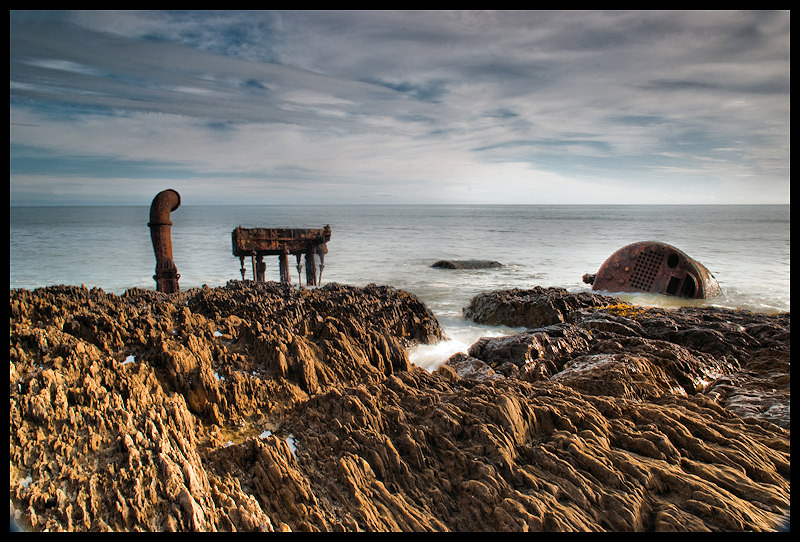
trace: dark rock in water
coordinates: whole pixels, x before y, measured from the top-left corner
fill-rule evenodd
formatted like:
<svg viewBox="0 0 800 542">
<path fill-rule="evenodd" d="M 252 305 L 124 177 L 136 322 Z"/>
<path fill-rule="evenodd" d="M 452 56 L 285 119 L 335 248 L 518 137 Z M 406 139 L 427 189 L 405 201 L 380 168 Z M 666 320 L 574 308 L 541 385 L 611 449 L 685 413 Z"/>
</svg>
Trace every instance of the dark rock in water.
<svg viewBox="0 0 800 542">
<path fill-rule="evenodd" d="M 515 289 L 483 293 L 476 295 L 463 310 L 464 317 L 486 325 L 505 325 L 511 327 L 526 327 L 533 328 L 542 327 L 566 321 L 568 314 L 579 309 L 588 309 L 613 303 L 623 303 L 618 299 L 587 292 L 569 294 L 564 288 L 544 288 L 537 286 L 529 290 Z"/>
<path fill-rule="evenodd" d="M 487 260 L 439 260 L 430 267 L 434 268 L 455 269 L 482 269 L 499 268 L 504 266 L 500 262 Z"/>
<path fill-rule="evenodd" d="M 789 315 L 765 315 L 714 309 L 647 310 L 600 296 L 573 295 L 558 289 L 491 293 L 483 297 L 476 315 L 534 326 L 517 336 L 482 339 L 431 373 L 410 364 L 404 345 L 437 340 L 443 336 L 434 315 L 413 295 L 385 286 L 350 287 L 334 284 L 308 290 L 272 283 L 229 283 L 226 287 L 194 289 L 170 295 L 134 289 L 119 297 L 94 289 L 61 286 L 10 292 L 10 494 L 13 522 L 29 531 L 755 531 L 782 529 L 790 504 Z"/>
</svg>

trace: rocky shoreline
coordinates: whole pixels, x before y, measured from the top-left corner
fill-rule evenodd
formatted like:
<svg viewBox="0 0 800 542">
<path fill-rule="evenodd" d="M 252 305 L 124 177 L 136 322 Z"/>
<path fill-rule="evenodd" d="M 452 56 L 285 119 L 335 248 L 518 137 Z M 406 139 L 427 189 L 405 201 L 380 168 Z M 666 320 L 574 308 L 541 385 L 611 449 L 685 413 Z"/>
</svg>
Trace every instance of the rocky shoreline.
<svg viewBox="0 0 800 542">
<path fill-rule="evenodd" d="M 335 284 L 305 290 L 279 284 L 232 281 L 225 287 L 194 289 L 171 295 L 133 289 L 118 297 L 95 288 L 60 286 L 10 292 L 10 495 L 13 520 L 26 531 L 721 531 L 775 530 L 785 527 L 790 503 L 790 314 L 768 315 L 714 308 L 648 309 L 594 294 L 570 294 L 558 288 L 490 292 L 476 297 L 463 312 L 476 322 L 528 328 L 515 336 L 482 339 L 431 373 L 408 362 L 407 345 L 439 341 L 443 333 L 433 314 L 412 294 L 384 286 L 351 287 Z"/>
</svg>

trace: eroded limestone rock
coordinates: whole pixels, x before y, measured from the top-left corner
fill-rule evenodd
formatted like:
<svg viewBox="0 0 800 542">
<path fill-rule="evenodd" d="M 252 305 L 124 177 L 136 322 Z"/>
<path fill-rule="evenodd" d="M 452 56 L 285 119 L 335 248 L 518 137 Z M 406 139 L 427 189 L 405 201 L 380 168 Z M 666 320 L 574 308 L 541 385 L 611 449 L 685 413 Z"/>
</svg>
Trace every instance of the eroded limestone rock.
<svg viewBox="0 0 800 542">
<path fill-rule="evenodd" d="M 556 292 L 540 292 L 551 315 L 519 304 L 526 319 L 539 312 L 539 325 L 516 337 L 481 341 L 432 373 L 410 364 L 403 344 L 437 340 L 442 335 L 435 317 L 413 295 L 387 287 L 330 285 L 310 290 L 232 282 L 227 287 L 195 289 L 171 295 L 136 289 L 118 297 L 96 289 L 65 287 L 10 291 L 10 496 L 18 524 L 34 531 L 479 531 L 770 530 L 780 526 L 789 508 L 790 438 L 788 423 L 789 317 L 697 311 L 651 312 L 597 298 L 567 299 Z"/>
</svg>

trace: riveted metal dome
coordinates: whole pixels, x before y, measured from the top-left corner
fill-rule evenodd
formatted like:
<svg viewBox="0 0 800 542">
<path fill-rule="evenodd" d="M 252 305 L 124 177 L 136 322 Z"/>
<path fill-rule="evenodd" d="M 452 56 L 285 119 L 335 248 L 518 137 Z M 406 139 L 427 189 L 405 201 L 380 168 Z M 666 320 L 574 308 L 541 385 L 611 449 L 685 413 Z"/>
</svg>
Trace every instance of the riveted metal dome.
<svg viewBox="0 0 800 542">
<path fill-rule="evenodd" d="M 593 290 L 601 290 L 613 292 L 645 292 L 697 299 L 712 297 L 720 293 L 720 288 L 714 276 L 701 264 L 673 246 L 661 242 L 645 241 L 630 244 L 614 252 L 600 267 L 592 281 L 584 280 L 593 284 Z"/>
</svg>

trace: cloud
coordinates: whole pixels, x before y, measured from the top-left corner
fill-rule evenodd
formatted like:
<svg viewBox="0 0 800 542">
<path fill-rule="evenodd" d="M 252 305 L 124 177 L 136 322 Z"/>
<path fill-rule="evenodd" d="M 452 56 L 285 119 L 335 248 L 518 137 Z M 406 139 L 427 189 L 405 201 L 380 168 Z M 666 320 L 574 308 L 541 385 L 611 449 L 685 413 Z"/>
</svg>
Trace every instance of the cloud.
<svg viewBox="0 0 800 542">
<path fill-rule="evenodd" d="M 54 193 L 145 205 L 159 182 L 182 183 L 184 202 L 385 203 L 387 199 L 405 203 L 498 203 L 789 202 L 789 12 L 632 12 L 202 11 L 160 11 L 10 12 L 10 80 L 11 204 L 50 202 Z"/>
</svg>

